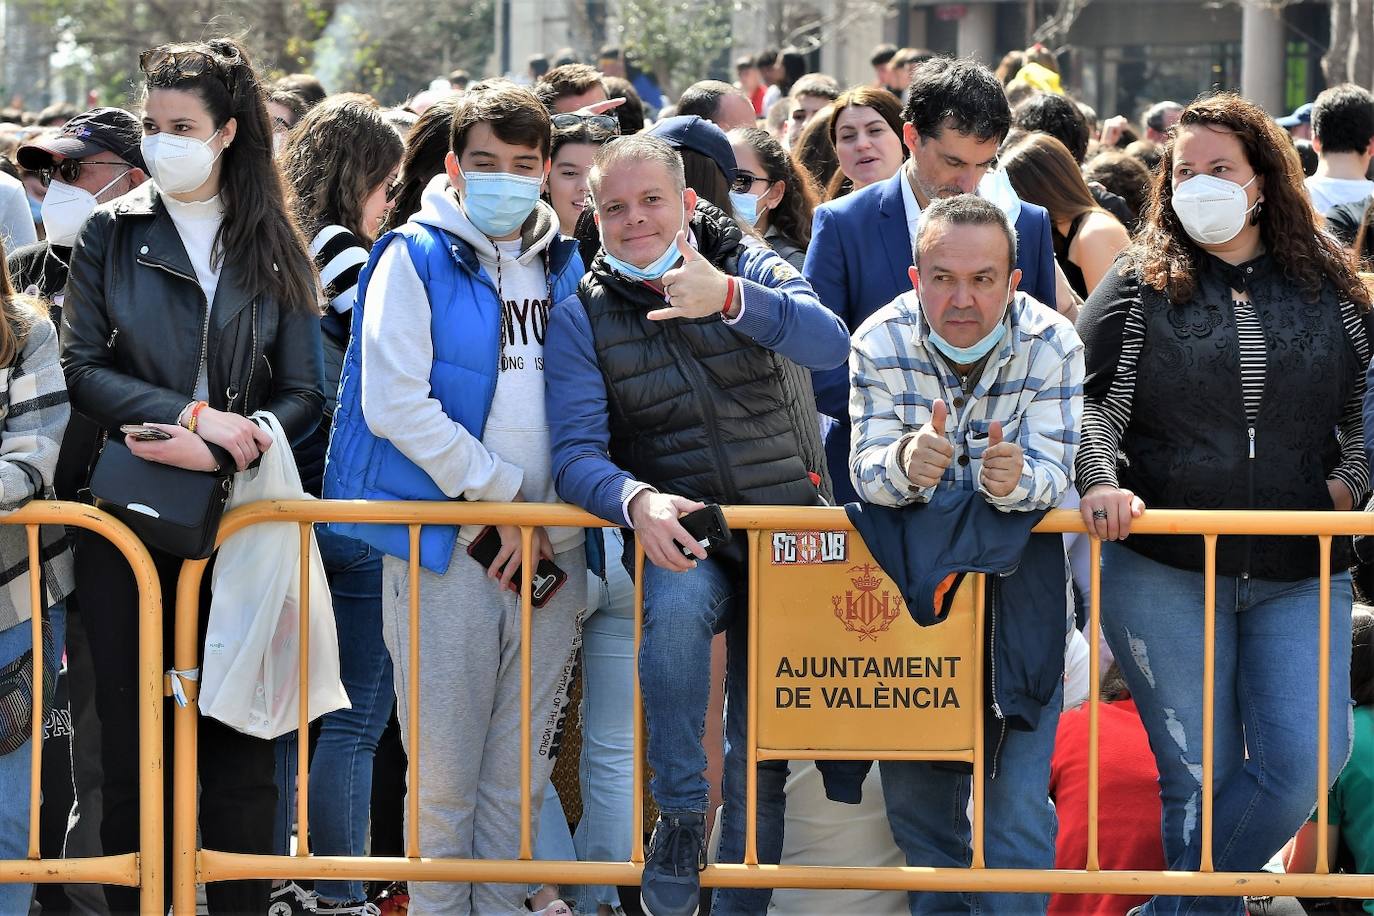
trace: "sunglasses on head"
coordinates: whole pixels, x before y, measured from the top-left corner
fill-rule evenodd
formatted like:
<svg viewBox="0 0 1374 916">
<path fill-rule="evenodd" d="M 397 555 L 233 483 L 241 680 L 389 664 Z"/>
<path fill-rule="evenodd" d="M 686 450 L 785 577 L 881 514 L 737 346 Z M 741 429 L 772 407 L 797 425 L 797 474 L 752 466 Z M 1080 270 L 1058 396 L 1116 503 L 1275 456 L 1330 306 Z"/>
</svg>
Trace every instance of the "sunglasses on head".
<svg viewBox="0 0 1374 916">
<path fill-rule="evenodd" d="M 139 58 L 139 66 L 150 82 L 159 83 L 171 82 L 181 78 L 195 78 L 209 73 L 219 77 L 232 91 L 220 62 L 215 56 L 195 49 L 171 50 L 165 46 L 142 51 Z M 231 62 L 237 59 L 237 51 L 232 51 Z"/>
<path fill-rule="evenodd" d="M 614 135 L 620 135 L 620 125 L 618 119 L 612 116 L 603 114 L 585 115 L 574 113 L 560 113 L 552 116 L 551 123 L 555 129 L 565 129 L 574 128 L 584 124 L 605 131 Z"/>
<path fill-rule="evenodd" d="M 68 185 L 76 184 L 80 179 L 83 167 L 89 165 L 104 165 L 121 166 L 127 171 L 133 168 L 124 162 L 116 160 L 95 160 L 63 159 L 52 167 L 38 170 L 37 173 L 43 186 L 48 187 L 55 176 Z"/>
</svg>

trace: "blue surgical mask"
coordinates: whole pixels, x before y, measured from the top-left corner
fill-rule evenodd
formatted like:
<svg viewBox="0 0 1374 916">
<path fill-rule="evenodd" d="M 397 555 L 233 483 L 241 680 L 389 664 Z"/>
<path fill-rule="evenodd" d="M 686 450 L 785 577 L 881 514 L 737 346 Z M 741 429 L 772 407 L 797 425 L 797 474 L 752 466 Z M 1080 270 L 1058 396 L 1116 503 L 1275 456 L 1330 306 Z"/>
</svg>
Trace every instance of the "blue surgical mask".
<svg viewBox="0 0 1374 916">
<path fill-rule="evenodd" d="M 967 347 L 958 347 L 945 340 L 932 327 L 928 327 L 928 338 L 931 344 L 943 355 L 955 364 L 965 366 L 973 365 L 993 351 L 1001 343 L 1006 333 L 1005 313 L 992 330 L 980 340 Z M 1010 284 L 1008 290 L 1008 299 L 1010 299 Z"/>
<path fill-rule="evenodd" d="M 463 172 L 464 188 L 461 196 L 462 208 L 473 225 L 486 236 L 496 238 L 508 236 L 520 228 L 538 203 L 543 183 L 542 177 L 522 176 L 505 173 Z"/>
<path fill-rule="evenodd" d="M 751 227 L 755 226 L 759 217 L 758 206 L 760 197 L 744 192 L 729 191 L 729 197 L 735 218 L 740 222 Z"/>
<path fill-rule="evenodd" d="M 665 252 L 647 266 L 641 268 L 622 260 L 603 248 L 603 257 L 606 264 L 617 273 L 627 278 L 641 282 L 657 280 L 670 270 L 680 257 L 675 237 L 669 242 Z M 684 210 L 684 231 L 686 223 L 686 214 Z"/>
</svg>

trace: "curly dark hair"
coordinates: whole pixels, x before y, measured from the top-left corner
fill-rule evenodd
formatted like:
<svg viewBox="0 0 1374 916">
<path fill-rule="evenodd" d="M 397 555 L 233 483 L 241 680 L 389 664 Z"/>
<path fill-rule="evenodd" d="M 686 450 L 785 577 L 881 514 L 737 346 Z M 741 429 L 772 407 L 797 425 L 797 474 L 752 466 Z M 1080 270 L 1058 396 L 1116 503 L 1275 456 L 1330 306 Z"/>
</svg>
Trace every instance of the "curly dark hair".
<svg viewBox="0 0 1374 916">
<path fill-rule="evenodd" d="M 1004 88 L 993 72 L 975 60 L 935 57 L 917 66 L 913 72 L 906 104 L 902 112 L 903 120 L 912 124 L 921 138 L 938 137 L 948 121 L 955 131 L 972 135 L 981 141 L 996 139 L 1000 145 L 1011 126 L 1011 111 Z"/>
<path fill-rule="evenodd" d="M 1264 205 L 1251 217 L 1257 221 L 1265 250 L 1308 301 L 1315 301 L 1328 281 L 1340 294 L 1368 310 L 1371 295 L 1356 274 L 1350 258 L 1333 238 L 1318 229 L 1304 186 L 1300 164 L 1283 132 L 1264 110 L 1233 92 L 1223 92 L 1200 97 L 1185 109 L 1162 155 L 1141 229 L 1123 256 L 1126 264 L 1144 284 L 1167 294 L 1174 303 L 1188 301 L 1197 290 L 1197 270 L 1203 250 L 1187 234 L 1172 208 L 1174 153 L 1179 133 L 1187 127 L 1202 127 L 1235 135 L 1264 189 Z"/>
<path fill-rule="evenodd" d="M 765 130 L 757 128 L 740 128 L 730 132 L 730 138 L 748 145 L 754 152 L 766 173 L 765 177 L 770 183 L 780 181 L 784 182 L 784 192 L 779 204 L 770 214 L 770 227 L 776 229 L 782 236 L 803 249 L 808 248 L 811 237 L 813 216 L 819 195 L 814 179 L 807 170 L 790 156 L 779 141 Z"/>
<path fill-rule="evenodd" d="M 357 96 L 340 96 L 328 99 L 311 109 L 292 131 L 278 159 L 288 186 L 288 197 L 302 230 L 312 239 L 325 225 L 341 225 L 363 240 L 373 241 L 377 226 L 363 226 L 362 209 L 366 198 L 397 168 L 405 148 L 398 133 L 387 123 L 376 104 Z"/>
<path fill-rule="evenodd" d="M 1038 92 L 1020 103 L 1014 108 L 1012 123 L 1014 127 L 1027 131 L 1044 133 L 1056 138 L 1066 147 L 1076 163 L 1081 165 L 1085 158 L 1090 139 L 1089 125 L 1076 104 L 1064 96 L 1053 93 Z"/>
</svg>

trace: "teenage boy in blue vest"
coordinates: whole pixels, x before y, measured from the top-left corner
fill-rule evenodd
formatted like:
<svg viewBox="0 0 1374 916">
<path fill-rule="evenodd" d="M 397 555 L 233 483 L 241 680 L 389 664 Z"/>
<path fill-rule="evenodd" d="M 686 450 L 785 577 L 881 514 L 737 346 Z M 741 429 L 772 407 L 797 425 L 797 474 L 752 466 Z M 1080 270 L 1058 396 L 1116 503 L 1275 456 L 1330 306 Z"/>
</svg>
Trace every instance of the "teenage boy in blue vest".
<svg viewBox="0 0 1374 916">
<path fill-rule="evenodd" d="M 426 186 L 419 211 L 399 229 L 379 240 L 362 275 L 326 472 L 325 495 L 338 498 L 556 502 L 544 401 L 543 344 L 550 302 L 572 295 L 584 271 L 574 242 L 559 236 L 557 214 L 538 198 L 549 169 L 551 126 L 545 109 L 528 89 L 507 87 L 472 94 L 455 113 L 445 170 Z M 402 739 L 408 741 L 410 716 L 421 716 L 420 845 L 426 857 L 512 859 L 518 857 L 520 826 L 520 605 L 515 574 L 521 563 L 552 559 L 568 581 L 534 616 L 529 638 L 532 651 L 532 786 L 543 787 L 549 777 L 586 595 L 586 563 L 582 528 L 535 528 L 532 557 L 522 556 L 519 528 L 497 525 L 500 549 L 488 569 L 466 553 L 484 526 L 425 526 L 420 534 L 420 668 L 410 669 L 408 530 L 405 526 L 341 525 L 338 529 L 383 551 L 383 636 L 393 661 Z M 486 914 L 524 911 L 524 886 L 411 883 L 411 911 L 418 914 Z M 419 679 L 420 710 L 407 707 L 411 679 Z"/>
</svg>

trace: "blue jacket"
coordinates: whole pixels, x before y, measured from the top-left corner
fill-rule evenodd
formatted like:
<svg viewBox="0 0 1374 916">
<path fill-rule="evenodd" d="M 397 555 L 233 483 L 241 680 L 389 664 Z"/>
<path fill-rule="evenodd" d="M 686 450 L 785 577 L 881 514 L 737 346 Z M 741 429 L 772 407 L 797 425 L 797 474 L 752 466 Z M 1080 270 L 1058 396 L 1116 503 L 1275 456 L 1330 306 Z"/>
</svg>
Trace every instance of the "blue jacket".
<svg viewBox="0 0 1374 916">
<path fill-rule="evenodd" d="M 326 498 L 342 499 L 447 501 L 447 497 L 431 477 L 387 440 L 375 436 L 368 427 L 361 408 L 361 354 L 362 324 L 369 282 L 383 251 L 397 239 L 407 245 L 410 260 L 427 290 L 431 308 L 431 336 L 435 347 L 431 386 L 445 413 L 475 436 L 482 436 L 498 377 L 500 306 L 495 286 L 483 270 L 471 246 L 452 234 L 431 225 L 409 222 L 378 240 L 360 276 L 351 336 L 341 376 L 339 398 L 325 469 L 324 492 Z M 389 555 L 409 559 L 408 529 L 402 525 L 340 523 L 330 527 L 341 533 L 361 540 Z M 574 293 L 584 269 L 574 241 L 561 237 L 552 242 L 549 259 L 555 301 Z M 457 537 L 457 526 L 422 526 L 420 540 L 420 565 L 440 575 L 446 572 Z"/>
<path fill-rule="evenodd" d="M 847 514 L 881 568 L 901 591 L 909 612 L 921 627 L 941 623 L 958 589 L 946 589 L 942 606 L 935 602 L 938 587 L 948 578 L 971 572 L 988 573 L 986 620 L 988 669 L 984 684 L 991 714 L 985 718 L 991 773 L 996 775 L 997 755 L 1006 729 L 1035 730 L 1044 706 L 1053 699 L 1063 677 L 1069 605 L 1066 559 L 1061 535 L 1031 535 L 1044 511 L 1003 513 L 986 502 L 978 493 L 939 489 L 929 502 L 899 509 L 856 503 L 846 505 Z M 869 762 L 819 762 L 828 798 L 857 804 Z"/>
<path fill-rule="evenodd" d="M 904 168 L 891 178 L 817 208 L 803 272 L 823 304 L 840 316 L 852 334 L 871 314 L 912 288 L 907 271 L 913 261 L 901 183 L 906 180 Z M 1055 304 L 1056 278 L 1051 226 L 1047 210 L 1023 201 L 1015 227 L 1018 239 L 1017 267 L 1023 272 L 1019 289 L 1052 308 Z M 849 476 L 850 421 L 848 412 L 849 380 L 847 366 L 832 371 L 812 373 L 819 411 L 837 421 L 836 431 L 826 439 L 828 461 L 838 503 L 857 500 Z"/>
<path fill-rule="evenodd" d="M 553 448 L 553 472 L 560 497 L 607 520 L 628 526 L 625 510 L 627 497 L 637 491 L 636 480 L 611 460 L 607 385 L 596 354 L 590 321 L 579 296 L 573 295 L 552 309 L 545 344 L 546 409 Z M 744 307 L 734 327 L 739 333 L 801 365 L 814 370 L 842 366 L 848 351 L 848 337 L 833 314 L 823 308 L 802 276 L 771 250 L 758 244 L 740 247 L 736 268 Z"/>
</svg>

